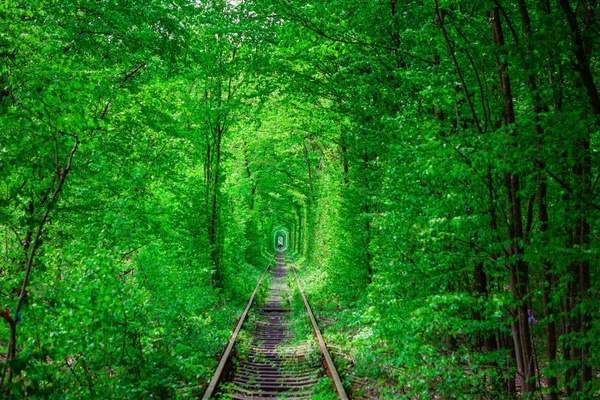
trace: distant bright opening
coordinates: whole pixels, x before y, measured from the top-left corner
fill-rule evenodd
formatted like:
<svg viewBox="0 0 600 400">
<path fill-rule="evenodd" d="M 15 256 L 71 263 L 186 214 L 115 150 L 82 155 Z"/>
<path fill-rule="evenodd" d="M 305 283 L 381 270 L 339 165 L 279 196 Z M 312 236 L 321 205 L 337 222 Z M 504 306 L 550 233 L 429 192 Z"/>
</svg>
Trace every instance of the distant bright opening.
<svg viewBox="0 0 600 400">
<path fill-rule="evenodd" d="M 283 231 L 277 231 L 275 235 L 275 248 L 277 249 L 286 250 L 288 245 L 287 234 L 287 232 Z"/>
</svg>

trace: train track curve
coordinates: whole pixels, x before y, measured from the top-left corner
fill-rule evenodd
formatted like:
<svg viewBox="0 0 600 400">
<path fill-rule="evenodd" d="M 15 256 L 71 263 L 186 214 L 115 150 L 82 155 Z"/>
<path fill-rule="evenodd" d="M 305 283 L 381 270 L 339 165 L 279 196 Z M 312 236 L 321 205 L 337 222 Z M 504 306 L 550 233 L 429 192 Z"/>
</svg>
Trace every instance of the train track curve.
<svg viewBox="0 0 600 400">
<path fill-rule="evenodd" d="M 300 293 L 316 339 L 314 342 L 292 343 L 293 333 L 289 326 L 293 313 L 284 296 L 288 289 L 285 283 L 290 269 L 285 263 L 283 252 L 278 249 L 275 269 L 270 269 L 271 262 L 263 273 L 234 331 L 212 379 L 203 396 L 203 400 L 216 398 L 273 400 L 278 399 L 312 399 L 314 388 L 325 373 L 331 380 L 339 399 L 348 399 L 347 395 L 329 353 L 296 273 L 292 267 L 296 284 Z M 271 280 L 266 301 L 262 306 L 253 308 L 254 299 L 266 275 L 270 270 Z M 244 324 L 249 337 L 249 345 L 243 351 L 235 352 L 236 342 Z M 311 344 L 317 342 L 318 354 Z M 313 357 L 316 352 L 320 357 Z"/>
</svg>

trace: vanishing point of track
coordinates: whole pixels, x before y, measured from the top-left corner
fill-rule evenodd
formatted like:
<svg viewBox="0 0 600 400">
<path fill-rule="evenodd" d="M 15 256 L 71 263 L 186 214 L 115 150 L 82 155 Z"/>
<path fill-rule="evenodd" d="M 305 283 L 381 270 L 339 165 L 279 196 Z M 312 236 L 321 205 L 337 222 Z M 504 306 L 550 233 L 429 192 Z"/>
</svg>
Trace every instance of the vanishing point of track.
<svg viewBox="0 0 600 400">
<path fill-rule="evenodd" d="M 321 377 L 323 369 L 331 380 L 339 398 L 348 399 L 342 384 L 295 271 L 292 269 L 317 341 L 320 356 L 318 360 L 311 356 L 313 349 L 308 342 L 293 345 L 288 342 L 293 335 L 288 326 L 292 312 L 283 296 L 287 289 L 285 282 L 289 269 L 285 264 L 282 250 L 278 250 L 276 266 L 271 272 L 272 276 L 268 297 L 264 305 L 256 310 L 252 310 L 255 323 L 247 329 L 252 336 L 249 347 L 243 356 L 236 357 L 233 352 L 239 333 L 251 312 L 255 296 L 265 276 L 270 269 L 271 263 L 264 271 L 234 331 L 218 366 L 214 376 L 206 390 L 203 399 L 219 398 L 244 399 L 309 399 L 313 397 L 313 389 Z"/>
</svg>

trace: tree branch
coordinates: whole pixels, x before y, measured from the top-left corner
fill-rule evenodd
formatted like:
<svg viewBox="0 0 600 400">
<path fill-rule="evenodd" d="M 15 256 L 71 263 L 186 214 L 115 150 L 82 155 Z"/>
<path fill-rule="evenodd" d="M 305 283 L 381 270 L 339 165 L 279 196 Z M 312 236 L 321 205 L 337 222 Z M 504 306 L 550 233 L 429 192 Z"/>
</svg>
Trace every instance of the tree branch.
<svg viewBox="0 0 600 400">
<path fill-rule="evenodd" d="M 141 64 L 129 72 L 125 74 L 124 72 L 125 76 L 118 88 L 122 88 L 127 81 L 133 77 L 136 73 L 137 72 L 146 65 L 146 62 L 142 62 Z M 112 99 L 109 99 L 107 103 L 103 109 L 101 113 L 100 120 L 104 120 L 109 108 L 110 104 L 112 103 Z"/>
</svg>

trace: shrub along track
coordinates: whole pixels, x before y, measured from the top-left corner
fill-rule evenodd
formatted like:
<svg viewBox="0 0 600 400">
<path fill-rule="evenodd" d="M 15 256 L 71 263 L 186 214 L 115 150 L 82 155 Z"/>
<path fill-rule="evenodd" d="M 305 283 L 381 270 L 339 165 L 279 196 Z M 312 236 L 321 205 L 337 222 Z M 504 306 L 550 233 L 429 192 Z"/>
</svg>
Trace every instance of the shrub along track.
<svg viewBox="0 0 600 400">
<path fill-rule="evenodd" d="M 296 274 L 294 270 L 295 280 L 311 322 L 318 347 L 318 353 L 312 341 L 304 341 L 299 344 L 290 342 L 295 338 L 290 325 L 293 312 L 284 297 L 289 290 L 285 282 L 289 269 L 285 264 L 283 253 L 278 250 L 276 268 L 272 270 L 272 277 L 269 289 L 270 294 L 263 306 L 250 313 L 254 298 L 269 267 L 265 271 L 259 281 L 222 357 L 216 372 L 202 399 L 208 399 L 217 397 L 239 399 L 308 399 L 313 397 L 313 391 L 325 371 L 331 380 L 339 399 L 348 399 Z M 249 314 L 254 322 L 247 330 L 250 343 L 246 348 L 238 349 L 236 357 L 232 355 L 238 335 Z M 313 356 L 320 353 L 320 357 Z"/>
</svg>

